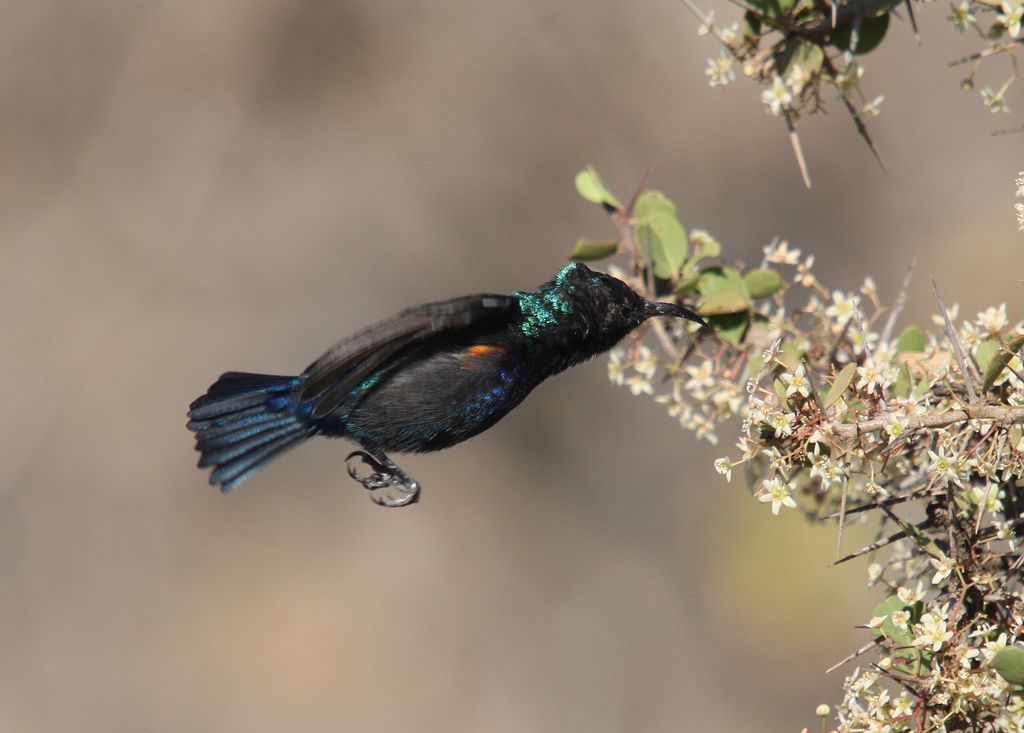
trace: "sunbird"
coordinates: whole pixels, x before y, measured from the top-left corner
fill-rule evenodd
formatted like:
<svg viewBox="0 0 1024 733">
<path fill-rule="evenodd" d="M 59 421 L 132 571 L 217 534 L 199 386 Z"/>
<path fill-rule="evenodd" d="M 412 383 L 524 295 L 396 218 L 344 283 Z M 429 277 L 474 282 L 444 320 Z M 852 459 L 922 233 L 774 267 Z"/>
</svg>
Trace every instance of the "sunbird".
<svg viewBox="0 0 1024 733">
<path fill-rule="evenodd" d="M 698 314 L 679 304 L 649 301 L 616 278 L 573 262 L 534 291 L 517 291 L 510 295 L 480 294 L 416 306 L 358 332 L 334 345 L 297 377 L 228 371 L 189 407 L 187 428 L 195 433 L 200 468 L 213 467 L 208 481 L 226 493 L 240 486 L 269 461 L 314 436 L 345 437 L 362 447 L 347 457 L 349 475 L 368 489 L 375 503 L 393 508 L 417 502 L 421 486 L 388 457 L 389 453 L 420 453 L 445 449 L 487 430 L 513 409 L 542 381 L 611 348 L 649 318 L 660 316 L 681 317 L 708 326 Z M 351 462 L 359 458 L 373 473 L 363 475 Z"/>
</svg>

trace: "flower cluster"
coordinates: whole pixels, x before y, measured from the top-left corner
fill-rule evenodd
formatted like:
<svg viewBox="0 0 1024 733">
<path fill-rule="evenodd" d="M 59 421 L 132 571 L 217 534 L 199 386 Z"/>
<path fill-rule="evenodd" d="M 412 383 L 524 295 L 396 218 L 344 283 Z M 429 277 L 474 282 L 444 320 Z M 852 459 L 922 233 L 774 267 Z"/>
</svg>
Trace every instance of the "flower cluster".
<svg viewBox="0 0 1024 733">
<path fill-rule="evenodd" d="M 832 43 L 833 36 L 811 31 L 809 27 L 822 13 L 806 5 L 782 4 L 774 7 L 751 7 L 744 19 L 743 27 L 736 23 L 726 26 L 716 25 L 713 13 L 699 13 L 702 19 L 697 35 L 713 35 L 722 46 L 717 54 L 708 58 L 705 73 L 711 87 L 725 87 L 736 79 L 736 70 L 765 86 L 761 98 L 769 114 L 796 119 L 804 111 L 816 111 L 822 107 L 821 87 L 823 83 L 833 87 L 842 99 L 851 104 L 854 112 L 867 117 L 878 115 L 884 96 L 878 96 L 868 101 L 858 87 L 865 68 L 851 58 L 849 45 L 857 42 L 847 36 L 845 45 Z M 870 39 L 873 46 L 879 39 Z"/>
<path fill-rule="evenodd" d="M 1005 304 L 985 309 L 972 318 L 959 318 L 959 308 L 943 306 L 927 326 L 896 327 L 905 290 L 887 306 L 869 277 L 855 293 L 825 289 L 813 271 L 814 259 L 784 242 L 771 243 L 756 273 L 774 273 L 781 285 L 767 298 L 749 298 L 741 314 L 716 311 L 718 287 L 729 280 L 722 267 L 707 270 L 718 279 L 703 289 L 699 305 L 718 336 L 686 326 L 663 334 L 658 351 L 638 341 L 611 354 L 609 376 L 638 395 L 652 395 L 683 427 L 716 444 L 722 424 L 731 419 L 741 424 L 735 456 L 717 459 L 714 468 L 728 479 L 741 464 L 755 480 L 754 496 L 774 514 L 797 510 L 816 522 L 877 522 L 880 540 L 841 559 L 870 558 L 869 584 L 886 592 L 866 625 L 874 660 L 859 666 L 845 682 L 845 698 L 835 712 L 839 731 L 1024 730 L 1024 698 L 990 662 L 999 649 L 1024 643 L 1024 561 L 1017 539 L 1024 525 L 1024 365 L 1016 354 L 1024 345 L 1024 328 L 1010 320 Z M 741 279 L 748 292 L 769 276 Z M 630 282 L 642 290 L 642 276 Z"/>
<path fill-rule="evenodd" d="M 721 48 L 709 58 L 705 72 L 711 87 L 724 87 L 735 80 L 737 70 L 763 87 L 761 99 L 768 114 L 785 118 L 806 184 L 810 182 L 796 133 L 796 122 L 802 115 L 823 110 L 828 91 L 833 90 L 853 120 L 858 132 L 875 152 L 863 121 L 879 114 L 884 95 L 869 97 L 860 90 L 865 68 L 858 60 L 882 42 L 894 17 L 905 7 L 916 35 L 915 9 L 899 0 L 880 0 L 876 2 L 818 3 L 748 0 L 738 4 L 745 10 L 741 23 L 717 25 L 711 12 L 706 13 L 691 0 L 683 0 L 701 21 L 697 33 L 715 37 Z M 966 91 L 975 89 L 975 77 L 983 61 L 1002 54 L 1010 57 L 1009 77 L 996 89 L 988 85 L 978 89 L 983 103 L 991 112 L 1009 112 L 1006 96 L 1017 75 L 1015 54 L 1022 41 L 1021 30 L 1024 19 L 1024 0 L 954 0 L 947 18 L 956 32 L 975 31 L 984 47 L 956 63 L 970 65 L 970 72 L 961 85 Z"/>
</svg>

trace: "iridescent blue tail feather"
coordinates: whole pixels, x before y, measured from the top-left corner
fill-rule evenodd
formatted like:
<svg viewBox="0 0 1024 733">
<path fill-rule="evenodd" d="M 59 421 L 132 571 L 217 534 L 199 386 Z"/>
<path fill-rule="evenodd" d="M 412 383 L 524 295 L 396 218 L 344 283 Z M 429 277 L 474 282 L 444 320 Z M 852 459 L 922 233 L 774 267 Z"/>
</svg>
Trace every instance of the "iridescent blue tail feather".
<svg viewBox="0 0 1024 733">
<path fill-rule="evenodd" d="M 301 377 L 268 375 L 230 372 L 221 376 L 206 393 L 190 405 L 188 428 L 196 433 L 196 448 L 200 453 L 199 467 L 214 467 L 209 480 L 226 493 L 238 487 L 260 468 L 287 450 L 312 436 L 316 430 L 315 424 L 301 408 L 296 395 L 305 380 Z"/>
</svg>

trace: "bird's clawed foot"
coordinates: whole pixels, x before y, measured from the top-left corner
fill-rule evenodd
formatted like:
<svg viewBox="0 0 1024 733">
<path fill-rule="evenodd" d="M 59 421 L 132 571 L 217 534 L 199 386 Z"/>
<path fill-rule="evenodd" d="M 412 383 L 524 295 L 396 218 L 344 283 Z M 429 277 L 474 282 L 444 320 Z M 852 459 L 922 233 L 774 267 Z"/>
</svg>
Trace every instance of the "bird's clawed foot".
<svg viewBox="0 0 1024 733">
<path fill-rule="evenodd" d="M 348 474 L 367 490 L 373 492 L 386 489 L 394 489 L 397 494 L 371 495 L 372 501 L 380 506 L 389 507 L 401 507 L 418 502 L 421 488 L 419 484 L 383 454 L 374 455 L 364 451 L 353 451 L 346 459 Z M 353 458 L 357 458 L 374 472 L 368 475 L 362 474 L 353 462 Z"/>
</svg>

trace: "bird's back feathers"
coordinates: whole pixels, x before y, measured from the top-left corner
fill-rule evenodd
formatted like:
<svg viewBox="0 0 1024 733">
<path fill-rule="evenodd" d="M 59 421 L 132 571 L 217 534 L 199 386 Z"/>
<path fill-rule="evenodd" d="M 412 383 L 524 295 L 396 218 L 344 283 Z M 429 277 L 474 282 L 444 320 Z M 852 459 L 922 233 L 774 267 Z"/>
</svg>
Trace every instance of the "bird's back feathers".
<svg viewBox="0 0 1024 733">
<path fill-rule="evenodd" d="M 516 308 L 516 300 L 510 296 L 498 295 L 473 295 L 406 309 L 393 318 L 375 324 L 336 344 L 304 371 L 306 381 L 299 395 L 300 401 L 314 401 L 313 418 L 326 416 L 340 406 L 363 381 L 373 376 L 379 368 L 403 350 L 441 334 L 502 321 Z"/>
</svg>

